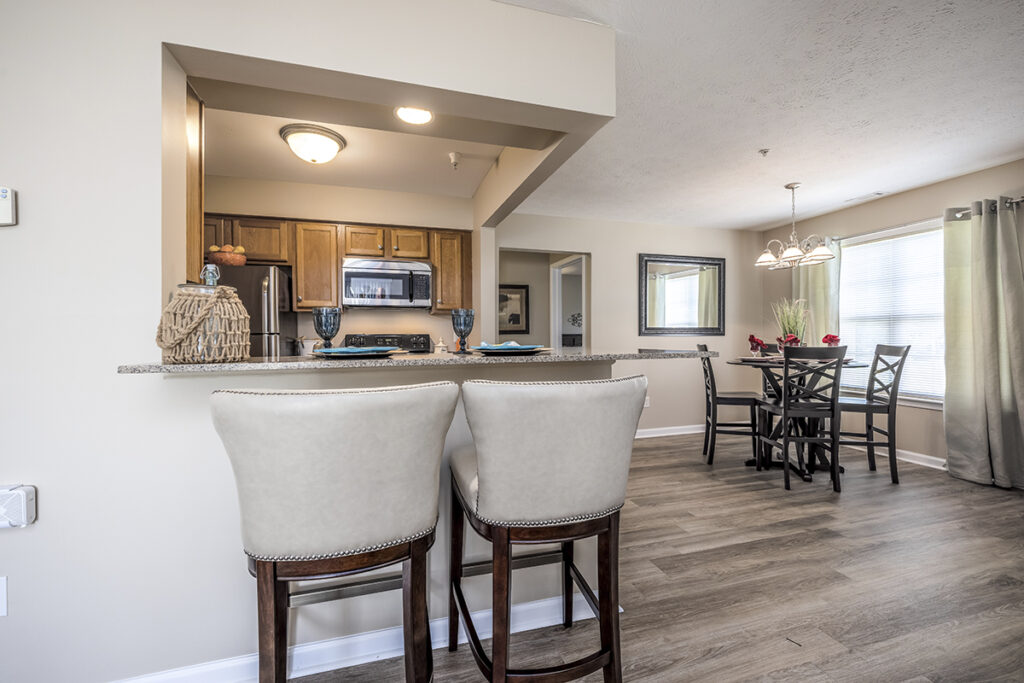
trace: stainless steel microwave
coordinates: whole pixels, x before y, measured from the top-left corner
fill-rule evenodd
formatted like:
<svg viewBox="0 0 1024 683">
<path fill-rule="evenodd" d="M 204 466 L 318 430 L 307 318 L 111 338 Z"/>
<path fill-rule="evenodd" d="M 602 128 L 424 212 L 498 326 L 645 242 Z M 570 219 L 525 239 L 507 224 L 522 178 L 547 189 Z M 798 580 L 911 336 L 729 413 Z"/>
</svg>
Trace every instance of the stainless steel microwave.
<svg viewBox="0 0 1024 683">
<path fill-rule="evenodd" d="M 342 305 L 348 307 L 386 307 L 427 308 L 431 307 L 432 267 L 427 263 L 411 261 L 361 259 L 345 258 L 342 264 Z"/>
</svg>

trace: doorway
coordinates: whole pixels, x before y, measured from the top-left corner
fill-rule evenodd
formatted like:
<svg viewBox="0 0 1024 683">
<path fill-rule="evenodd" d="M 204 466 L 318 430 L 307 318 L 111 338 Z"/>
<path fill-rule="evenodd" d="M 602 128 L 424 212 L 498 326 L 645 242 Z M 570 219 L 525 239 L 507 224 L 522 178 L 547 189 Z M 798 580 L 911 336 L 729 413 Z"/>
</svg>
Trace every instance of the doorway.
<svg viewBox="0 0 1024 683">
<path fill-rule="evenodd" d="M 552 262 L 550 266 L 550 275 L 551 347 L 567 353 L 586 353 L 590 347 L 589 279 L 588 274 L 589 256 L 585 254 L 574 254 Z"/>
</svg>

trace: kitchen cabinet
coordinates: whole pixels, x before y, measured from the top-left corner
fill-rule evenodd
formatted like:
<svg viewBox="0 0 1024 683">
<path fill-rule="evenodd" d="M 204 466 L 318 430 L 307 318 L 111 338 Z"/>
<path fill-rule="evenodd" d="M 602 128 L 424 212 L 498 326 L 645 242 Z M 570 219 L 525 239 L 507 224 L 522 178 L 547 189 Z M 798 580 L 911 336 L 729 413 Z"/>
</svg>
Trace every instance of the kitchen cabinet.
<svg viewBox="0 0 1024 683">
<path fill-rule="evenodd" d="M 352 257 L 356 256 L 388 258 L 427 259 L 429 255 L 429 234 L 427 230 L 412 228 L 391 228 L 368 226 L 350 226 L 345 226 L 344 255 Z"/>
<path fill-rule="evenodd" d="M 385 228 L 369 226 L 354 226 L 350 225 L 344 227 L 344 255 L 349 256 L 362 256 L 381 257 L 385 256 Z"/>
<path fill-rule="evenodd" d="M 211 245 L 223 246 L 227 244 L 244 247 L 248 262 L 288 263 L 290 259 L 291 234 L 288 222 L 279 220 L 207 215 L 204 217 L 203 234 L 203 250 L 205 254 Z"/>
<path fill-rule="evenodd" d="M 458 308 L 472 308 L 471 255 L 471 237 L 469 233 L 454 231 L 431 231 L 431 261 L 434 268 L 434 291 L 432 312 L 446 312 Z"/>
<path fill-rule="evenodd" d="M 338 288 L 339 262 L 338 252 L 339 234 L 339 226 L 333 224 L 311 223 L 295 223 L 294 294 L 294 305 L 296 310 L 308 310 L 317 306 L 335 306 L 339 305 Z"/>
<path fill-rule="evenodd" d="M 392 228 L 387 230 L 390 247 L 390 256 L 397 258 L 426 259 L 429 254 L 429 248 L 428 231 L 420 229 Z"/>
<path fill-rule="evenodd" d="M 266 261 L 287 262 L 289 258 L 289 232 L 287 222 L 277 220 L 245 218 L 231 219 L 233 246 L 244 246 L 248 261 Z"/>
<path fill-rule="evenodd" d="M 207 253 L 210 246 L 215 245 L 220 246 L 230 242 L 230 222 L 218 217 L 212 216 L 205 216 L 204 219 L 202 236 L 203 254 Z M 228 238 L 225 240 L 225 223 L 228 223 Z"/>
</svg>

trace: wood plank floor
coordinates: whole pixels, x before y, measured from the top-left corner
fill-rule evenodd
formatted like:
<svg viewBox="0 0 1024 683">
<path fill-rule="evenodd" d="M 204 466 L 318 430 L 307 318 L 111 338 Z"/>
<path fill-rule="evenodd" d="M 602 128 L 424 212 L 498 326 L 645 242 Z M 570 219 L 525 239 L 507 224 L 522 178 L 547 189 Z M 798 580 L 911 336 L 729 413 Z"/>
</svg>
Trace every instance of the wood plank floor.
<svg viewBox="0 0 1024 683">
<path fill-rule="evenodd" d="M 885 458 L 875 473 L 869 472 L 863 452 L 845 449 L 843 493 L 834 495 L 823 472 L 810 484 L 795 478 L 791 492 L 783 490 L 780 470 L 758 472 L 741 464 L 751 447 L 744 437 L 721 437 L 713 469 L 700 462 L 701 435 L 638 440 L 635 447 L 627 502 L 623 510 L 621 545 L 621 626 L 625 681 L 637 682 L 714 681 L 1024 681 L 1024 492 L 983 487 L 954 479 L 942 472 L 901 462 L 901 485 L 891 485 Z M 566 630 L 554 627 L 512 635 L 513 665 L 534 666 L 567 661 L 596 649 L 599 635 L 592 618 Z M 397 658 L 303 678 L 304 683 L 402 681 L 402 660 Z M 435 681 L 483 681 L 465 645 L 455 653 L 435 649 Z M 600 672 L 584 680 L 602 681 Z"/>
</svg>

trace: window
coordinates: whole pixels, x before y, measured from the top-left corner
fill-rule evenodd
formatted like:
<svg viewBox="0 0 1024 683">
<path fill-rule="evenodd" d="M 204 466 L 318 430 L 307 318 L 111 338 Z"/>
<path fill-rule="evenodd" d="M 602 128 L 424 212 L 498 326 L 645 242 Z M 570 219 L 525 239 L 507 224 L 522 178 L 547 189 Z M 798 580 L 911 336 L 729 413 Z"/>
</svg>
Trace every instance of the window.
<svg viewBox="0 0 1024 683">
<path fill-rule="evenodd" d="M 945 380 L 944 368 L 943 235 L 940 221 L 936 219 L 893 230 L 841 241 L 842 257 L 840 272 L 840 336 L 849 349 L 848 355 L 860 359 L 872 359 L 876 344 L 912 345 L 901 381 L 900 394 L 930 399 L 943 399 Z M 866 386 L 869 368 L 843 372 L 843 385 L 863 390 Z"/>
<path fill-rule="evenodd" d="M 666 300 L 665 327 L 698 327 L 698 314 L 699 272 L 694 272 L 669 274 L 665 278 L 665 294 Z"/>
</svg>

